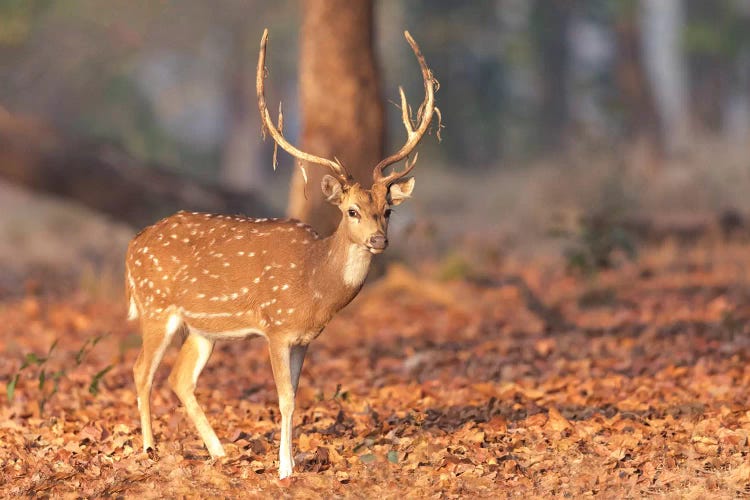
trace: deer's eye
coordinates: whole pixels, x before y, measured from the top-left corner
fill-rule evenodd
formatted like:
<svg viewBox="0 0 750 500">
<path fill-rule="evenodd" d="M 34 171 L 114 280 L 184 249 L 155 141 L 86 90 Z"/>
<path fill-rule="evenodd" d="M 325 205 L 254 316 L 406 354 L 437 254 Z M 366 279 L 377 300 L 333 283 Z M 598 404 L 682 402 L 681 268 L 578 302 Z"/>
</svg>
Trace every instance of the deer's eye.
<svg viewBox="0 0 750 500">
<path fill-rule="evenodd" d="M 350 208 L 348 211 L 348 216 L 354 218 L 360 218 L 360 215 L 356 209 Z"/>
<path fill-rule="evenodd" d="M 389 207 L 389 209 L 386 209 L 384 213 L 385 218 L 389 218 L 391 215 L 392 211 Z"/>
</svg>

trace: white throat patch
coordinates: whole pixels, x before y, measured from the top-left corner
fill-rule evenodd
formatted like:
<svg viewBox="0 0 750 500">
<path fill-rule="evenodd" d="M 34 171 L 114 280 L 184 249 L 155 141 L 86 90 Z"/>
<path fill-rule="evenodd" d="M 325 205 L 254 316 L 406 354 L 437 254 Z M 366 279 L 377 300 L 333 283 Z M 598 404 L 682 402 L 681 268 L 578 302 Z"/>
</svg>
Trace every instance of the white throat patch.
<svg viewBox="0 0 750 500">
<path fill-rule="evenodd" d="M 368 272 L 371 259 L 371 253 L 367 250 L 358 245 L 351 244 L 347 251 L 347 257 L 344 264 L 343 277 L 344 283 L 349 286 L 358 287 L 362 284 Z"/>
</svg>

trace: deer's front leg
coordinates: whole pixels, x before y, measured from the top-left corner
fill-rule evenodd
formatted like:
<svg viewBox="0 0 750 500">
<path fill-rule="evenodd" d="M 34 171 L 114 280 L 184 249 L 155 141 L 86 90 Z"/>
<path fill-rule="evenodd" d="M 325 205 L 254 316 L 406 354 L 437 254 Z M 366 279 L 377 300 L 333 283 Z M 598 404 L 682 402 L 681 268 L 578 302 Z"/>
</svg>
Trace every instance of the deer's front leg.
<svg viewBox="0 0 750 500">
<path fill-rule="evenodd" d="M 306 345 L 295 345 L 291 346 L 290 355 L 290 361 L 291 379 L 295 397 L 297 391 L 299 379 L 308 346 Z"/>
<path fill-rule="evenodd" d="M 269 350 L 272 368 L 277 390 L 281 417 L 280 449 L 279 454 L 279 475 L 281 479 L 291 476 L 294 464 L 292 453 L 293 414 L 295 405 L 295 395 L 298 380 L 307 346 L 291 346 L 282 341 L 269 341 Z"/>
</svg>

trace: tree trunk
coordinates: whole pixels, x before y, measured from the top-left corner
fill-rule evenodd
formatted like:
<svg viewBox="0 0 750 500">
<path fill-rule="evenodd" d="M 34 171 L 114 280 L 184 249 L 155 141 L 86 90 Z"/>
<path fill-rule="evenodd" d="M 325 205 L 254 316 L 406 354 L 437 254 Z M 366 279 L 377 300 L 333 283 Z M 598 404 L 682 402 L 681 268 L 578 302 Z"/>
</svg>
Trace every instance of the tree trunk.
<svg viewBox="0 0 750 500">
<path fill-rule="evenodd" d="M 685 56 L 682 47 L 682 36 L 685 19 L 682 0 L 640 0 L 640 18 L 643 61 L 659 118 L 659 127 L 664 147 L 667 153 L 673 154 L 683 150 L 689 143 L 689 115 L 688 111 L 689 95 Z"/>
<path fill-rule="evenodd" d="M 572 13 L 569 25 L 570 55 L 569 100 L 571 123 L 575 125 L 575 140 L 580 144 L 589 145 L 591 140 L 595 143 L 607 139 L 611 129 L 607 106 L 609 86 L 605 82 L 610 72 L 614 54 L 614 35 L 606 24 L 590 15 L 583 8 L 575 8 Z"/>
<path fill-rule="evenodd" d="M 744 47 L 739 53 L 734 63 L 735 78 L 732 82 L 729 90 L 724 97 L 722 127 L 724 134 L 729 141 L 739 145 L 748 144 L 750 140 L 750 96 L 748 92 L 750 88 L 750 48 Z"/>
<path fill-rule="evenodd" d="M 384 112 L 373 44 L 373 0 L 306 0 L 303 4 L 300 61 L 300 98 L 303 123 L 302 128 L 301 149 L 322 157 L 339 159 L 359 183 L 366 186 L 371 184 L 372 167 L 383 157 Z M 318 165 L 305 166 L 308 176 L 307 187 L 299 169 L 295 169 L 292 180 L 288 210 L 289 215 L 311 224 L 323 235 L 333 233 L 340 219 L 340 212 L 325 201 L 319 192 L 320 181 L 326 171 Z"/>
<path fill-rule="evenodd" d="M 534 4 L 535 34 L 541 69 L 541 113 L 544 118 L 541 123 L 541 135 L 540 142 L 543 148 L 554 150 L 562 145 L 565 130 L 569 120 L 568 92 L 567 88 L 570 53 L 568 39 L 568 27 L 571 16 L 571 8 L 572 4 L 570 0 L 538 0 Z"/>
<path fill-rule="evenodd" d="M 0 109 L 0 177 L 30 189 L 60 196 L 107 214 L 134 227 L 142 227 L 180 209 L 224 213 L 243 213 L 255 216 L 267 216 L 271 211 L 258 193 L 248 192 L 241 193 L 211 186 L 155 166 L 145 167 L 112 144 L 79 142 L 68 140 L 38 121 L 11 116 Z"/>
<path fill-rule="evenodd" d="M 645 140 L 653 151 L 658 151 L 662 149 L 661 137 L 657 126 L 658 118 L 651 89 L 648 83 L 642 58 L 640 28 L 637 17 L 636 5 L 630 1 L 620 5 L 622 10 L 615 22 L 616 46 L 616 59 L 615 63 L 616 83 L 625 120 L 626 133 L 635 144 Z"/>
</svg>

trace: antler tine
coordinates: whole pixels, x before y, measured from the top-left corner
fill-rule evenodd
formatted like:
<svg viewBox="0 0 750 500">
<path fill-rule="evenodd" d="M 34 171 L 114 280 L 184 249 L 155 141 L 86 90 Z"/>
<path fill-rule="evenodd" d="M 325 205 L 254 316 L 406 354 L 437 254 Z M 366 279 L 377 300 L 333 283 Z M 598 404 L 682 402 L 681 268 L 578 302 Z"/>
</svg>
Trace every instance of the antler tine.
<svg viewBox="0 0 750 500">
<path fill-rule="evenodd" d="M 428 67 L 419 47 L 407 30 L 404 34 L 419 63 L 423 78 L 425 90 L 425 97 L 417 112 L 417 125 L 415 129 L 410 116 L 408 104 L 402 87 L 398 87 L 401 100 L 402 120 L 407 133 L 407 140 L 403 147 L 395 153 L 385 158 L 374 167 L 373 174 L 374 183 L 389 184 L 409 173 L 416 163 L 416 156 L 410 164 L 407 159 L 406 168 L 400 172 L 393 172 L 387 176 L 383 176 L 383 170 L 388 166 L 408 157 L 420 141 L 428 129 L 435 110 L 434 95 L 437 86 L 437 82 Z"/>
<path fill-rule="evenodd" d="M 341 163 L 307 153 L 300 150 L 288 142 L 281 132 L 277 129 L 272 120 L 267 108 L 264 92 L 265 66 L 265 59 L 268 36 L 268 29 L 265 28 L 260 44 L 256 77 L 256 86 L 258 105 L 262 121 L 262 130 L 270 133 L 276 144 L 293 156 L 301 160 L 311 163 L 319 164 L 328 168 L 342 180 L 346 182 L 350 181 L 352 177 Z"/>
<path fill-rule="evenodd" d="M 408 157 L 405 162 L 405 167 L 403 171 L 399 172 L 398 176 L 399 178 L 404 176 L 408 174 L 414 167 L 418 159 L 418 152 L 414 152 L 414 157 L 410 160 Z"/>
</svg>

